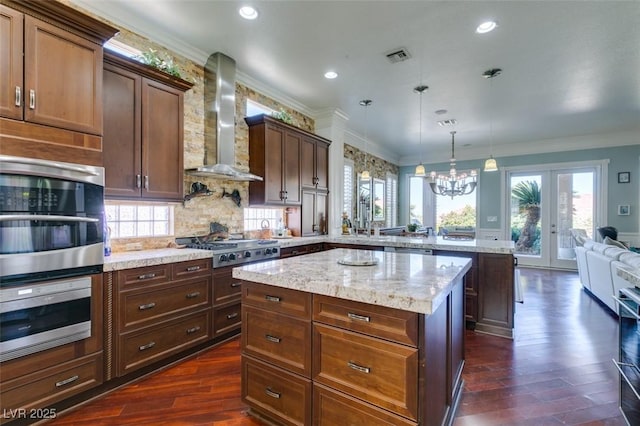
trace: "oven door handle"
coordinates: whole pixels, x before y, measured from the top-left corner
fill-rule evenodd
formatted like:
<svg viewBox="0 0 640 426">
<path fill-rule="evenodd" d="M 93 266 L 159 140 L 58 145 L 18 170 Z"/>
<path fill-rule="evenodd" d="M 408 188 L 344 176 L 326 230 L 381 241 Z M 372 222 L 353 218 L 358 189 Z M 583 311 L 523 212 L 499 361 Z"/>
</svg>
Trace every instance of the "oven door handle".
<svg viewBox="0 0 640 426">
<path fill-rule="evenodd" d="M 0 222 L 8 221 L 23 220 L 32 220 L 51 221 L 74 222 L 85 222 L 94 223 L 99 222 L 99 219 L 95 218 L 76 217 L 72 216 L 52 215 L 0 215 Z"/>
<path fill-rule="evenodd" d="M 32 165 L 49 167 L 53 167 L 61 170 L 65 170 L 79 173 L 91 176 L 99 176 L 99 173 L 91 169 L 80 166 L 74 166 L 69 164 L 59 163 L 54 161 L 25 158 L 9 156 L 0 155 L 0 161 L 4 162 L 20 164 Z"/>
<path fill-rule="evenodd" d="M 621 307 L 623 308 L 631 314 L 635 319 L 640 321 L 640 316 L 635 312 L 626 304 L 625 304 L 623 300 L 618 297 L 613 296 L 614 301 Z"/>
</svg>

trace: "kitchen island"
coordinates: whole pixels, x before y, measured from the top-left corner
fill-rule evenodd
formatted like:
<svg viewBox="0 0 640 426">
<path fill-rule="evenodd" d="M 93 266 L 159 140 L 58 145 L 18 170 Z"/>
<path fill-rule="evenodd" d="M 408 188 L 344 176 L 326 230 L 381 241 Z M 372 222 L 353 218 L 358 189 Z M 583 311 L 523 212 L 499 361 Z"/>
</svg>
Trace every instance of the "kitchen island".
<svg viewBox="0 0 640 426">
<path fill-rule="evenodd" d="M 243 351 L 242 360 L 242 396 L 254 415 L 282 424 L 383 424 L 432 425 L 451 424 L 462 389 L 461 373 L 464 363 L 464 277 L 471 267 L 471 261 L 465 258 L 362 250 L 334 249 L 328 251 L 234 268 L 232 276 L 242 280 Z M 367 266 L 344 265 L 338 261 L 348 263 L 375 263 Z"/>
</svg>

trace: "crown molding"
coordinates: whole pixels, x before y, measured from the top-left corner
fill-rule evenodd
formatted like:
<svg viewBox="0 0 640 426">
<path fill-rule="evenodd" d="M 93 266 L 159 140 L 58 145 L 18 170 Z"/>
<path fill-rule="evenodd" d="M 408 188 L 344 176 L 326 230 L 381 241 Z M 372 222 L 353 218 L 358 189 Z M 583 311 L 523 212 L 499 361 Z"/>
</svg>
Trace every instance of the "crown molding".
<svg viewBox="0 0 640 426">
<path fill-rule="evenodd" d="M 314 118 L 314 111 L 309 108 L 305 105 L 291 97 L 281 92 L 276 90 L 264 83 L 242 72 L 238 71 L 236 73 L 236 82 L 241 84 L 288 107 L 309 117 Z"/>
<path fill-rule="evenodd" d="M 368 139 L 365 144 L 365 139 L 359 134 L 347 129 L 345 133 L 344 143 L 355 147 L 362 151 L 365 151 L 369 154 L 373 155 L 382 159 L 395 165 L 399 165 L 399 157 L 393 152 L 378 144 L 374 140 Z"/>
</svg>

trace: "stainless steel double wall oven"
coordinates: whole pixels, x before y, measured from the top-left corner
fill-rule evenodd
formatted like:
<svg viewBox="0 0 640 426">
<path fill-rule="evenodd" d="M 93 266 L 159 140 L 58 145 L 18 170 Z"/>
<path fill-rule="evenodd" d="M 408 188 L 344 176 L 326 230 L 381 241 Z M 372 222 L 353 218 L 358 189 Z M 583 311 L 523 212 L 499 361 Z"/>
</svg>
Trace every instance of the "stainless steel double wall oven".
<svg viewBox="0 0 640 426">
<path fill-rule="evenodd" d="M 102 273 L 104 260 L 104 168 L 98 167 L 9 156 L 0 156 L 0 362 L 89 337 L 91 333 L 91 275 Z"/>
</svg>

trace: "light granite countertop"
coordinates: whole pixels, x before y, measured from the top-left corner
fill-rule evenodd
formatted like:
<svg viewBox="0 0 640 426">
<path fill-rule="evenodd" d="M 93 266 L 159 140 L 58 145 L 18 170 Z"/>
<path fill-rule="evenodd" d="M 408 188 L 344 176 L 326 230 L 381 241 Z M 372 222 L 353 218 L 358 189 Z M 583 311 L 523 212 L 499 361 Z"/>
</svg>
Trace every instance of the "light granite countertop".
<svg viewBox="0 0 640 426">
<path fill-rule="evenodd" d="M 107 272 L 163 264 L 213 257 L 212 253 L 208 250 L 164 248 L 166 249 L 159 249 L 114 253 L 109 256 L 105 257 L 103 271 Z"/>
<path fill-rule="evenodd" d="M 635 287 L 640 287 L 640 269 L 635 269 L 631 267 L 618 266 L 617 275 L 627 281 L 632 285 L 637 286 Z"/>
<path fill-rule="evenodd" d="M 373 236 L 369 237 L 363 236 L 341 236 L 297 237 L 279 240 L 282 248 L 318 243 L 323 242 L 350 244 L 404 248 L 430 249 L 469 252 L 503 254 L 513 254 L 515 250 L 514 242 L 501 240 L 484 240 L 480 239 L 468 240 L 448 240 L 441 237 L 416 237 L 394 236 Z"/>
<path fill-rule="evenodd" d="M 463 276 L 471 267 L 471 261 L 467 259 L 447 256 L 425 256 L 418 254 L 368 251 L 370 250 L 334 249 L 329 251 L 235 267 L 233 271 L 234 278 L 360 302 L 399 309 L 428 315 L 435 311 L 450 292 L 455 281 Z M 337 261 L 347 257 L 376 258 L 378 263 L 372 266 L 344 266 Z"/>
</svg>

